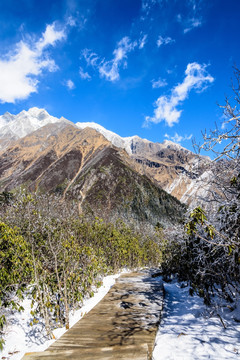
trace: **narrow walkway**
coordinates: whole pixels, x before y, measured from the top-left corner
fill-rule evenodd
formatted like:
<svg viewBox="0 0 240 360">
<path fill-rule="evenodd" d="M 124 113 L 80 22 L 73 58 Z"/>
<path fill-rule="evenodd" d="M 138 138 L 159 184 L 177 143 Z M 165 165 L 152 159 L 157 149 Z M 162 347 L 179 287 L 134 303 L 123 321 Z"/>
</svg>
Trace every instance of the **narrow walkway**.
<svg viewBox="0 0 240 360">
<path fill-rule="evenodd" d="M 74 359 L 89 360 L 118 360 L 122 359 L 129 360 L 147 360 L 151 359 L 154 342 L 160 319 L 163 301 L 163 288 L 159 278 L 154 278 L 147 272 L 125 274 L 118 278 L 115 284 L 104 298 L 87 314 L 58 340 L 51 345 L 46 351 L 37 353 L 27 354 L 21 360 L 53 360 Z"/>
</svg>

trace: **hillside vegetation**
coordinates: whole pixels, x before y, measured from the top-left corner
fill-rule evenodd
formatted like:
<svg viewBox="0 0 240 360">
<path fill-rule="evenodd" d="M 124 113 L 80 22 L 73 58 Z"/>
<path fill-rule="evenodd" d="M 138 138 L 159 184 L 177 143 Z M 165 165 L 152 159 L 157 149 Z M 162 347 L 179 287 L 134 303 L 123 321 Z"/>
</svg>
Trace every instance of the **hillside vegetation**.
<svg viewBox="0 0 240 360">
<path fill-rule="evenodd" d="M 163 257 L 164 261 L 162 265 L 166 276 L 172 273 L 178 274 L 179 278 L 188 281 L 191 286 L 191 293 L 196 293 L 203 297 L 207 304 L 215 303 L 219 306 L 219 297 L 230 303 L 233 311 L 238 305 L 240 290 L 240 160 L 240 124 L 239 117 L 240 111 L 239 107 L 240 101 L 240 69 L 234 68 L 235 80 L 233 84 L 233 98 L 227 99 L 222 107 L 224 112 L 224 119 L 220 130 L 217 126 L 214 130 L 203 133 L 203 144 L 198 149 L 214 152 L 216 166 L 211 167 L 212 175 L 210 180 L 212 185 L 212 196 L 209 209 L 207 211 L 198 206 L 190 213 L 185 225 L 185 233 L 179 233 L 172 237 L 168 243 Z"/>
<path fill-rule="evenodd" d="M 124 267 L 133 268 L 148 266 L 159 266 L 161 259 L 160 244 L 163 240 L 162 232 L 158 228 L 151 238 L 144 234 L 137 233 L 120 221 L 114 224 L 106 223 L 102 220 L 97 218 L 91 221 L 86 221 L 85 216 L 79 217 L 77 202 L 64 200 L 54 195 L 36 195 L 23 192 L 18 193 L 2 193 L 0 197 L 1 205 L 0 241 L 1 261 L 0 272 L 1 284 L 0 292 L 1 310 L 0 325 L 3 330 L 5 320 L 4 307 L 18 308 L 18 301 L 23 295 L 25 291 L 30 292 L 32 299 L 32 324 L 38 322 L 39 316 L 44 319 L 47 332 L 51 336 L 52 329 L 63 324 L 69 328 L 69 311 L 79 307 L 84 297 L 93 295 L 94 288 L 100 286 L 102 276 L 108 273 L 116 272 Z"/>
</svg>

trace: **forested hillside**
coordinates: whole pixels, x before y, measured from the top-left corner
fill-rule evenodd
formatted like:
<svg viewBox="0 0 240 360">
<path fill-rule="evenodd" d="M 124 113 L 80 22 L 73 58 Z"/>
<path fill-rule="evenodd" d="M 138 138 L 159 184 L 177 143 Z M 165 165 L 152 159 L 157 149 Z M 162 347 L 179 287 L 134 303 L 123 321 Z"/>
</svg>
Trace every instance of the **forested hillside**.
<svg viewBox="0 0 240 360">
<path fill-rule="evenodd" d="M 97 218 L 88 222 L 83 215 L 79 216 L 77 201 L 63 200 L 57 195 L 35 195 L 21 191 L 13 193 L 2 193 L 0 199 L 1 203 L 0 222 L 1 280 L 0 299 L 2 304 L 1 311 L 1 328 L 3 329 L 5 321 L 5 307 L 18 308 L 18 301 L 29 292 L 32 298 L 32 324 L 37 323 L 40 316 L 44 319 L 47 332 L 50 336 L 53 329 L 57 326 L 64 325 L 69 328 L 69 311 L 79 307 L 86 294 L 93 295 L 93 287 L 100 287 L 102 276 L 115 272 L 123 268 L 137 268 L 147 266 L 159 266 L 162 254 L 160 249 L 163 241 L 162 231 L 158 228 L 149 236 L 145 233 L 138 233 L 119 220 L 115 224 L 107 223 Z"/>
</svg>

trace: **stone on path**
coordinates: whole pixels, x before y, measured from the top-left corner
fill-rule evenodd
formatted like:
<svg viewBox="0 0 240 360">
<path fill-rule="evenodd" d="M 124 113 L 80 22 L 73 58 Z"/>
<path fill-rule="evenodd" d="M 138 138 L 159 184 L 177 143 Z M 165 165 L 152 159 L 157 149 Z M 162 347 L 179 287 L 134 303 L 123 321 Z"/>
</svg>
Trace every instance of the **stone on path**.
<svg viewBox="0 0 240 360">
<path fill-rule="evenodd" d="M 151 358 L 154 343 L 160 319 L 163 303 L 163 289 L 162 282 L 157 278 L 152 278 L 149 272 L 138 272 L 125 274 L 119 277 L 114 285 L 103 299 L 88 313 L 62 336 L 51 345 L 46 351 L 42 352 L 26 354 L 22 360 L 62 360 L 66 359 L 97 360 L 119 360 L 123 359 L 128 360 L 147 360 Z"/>
</svg>

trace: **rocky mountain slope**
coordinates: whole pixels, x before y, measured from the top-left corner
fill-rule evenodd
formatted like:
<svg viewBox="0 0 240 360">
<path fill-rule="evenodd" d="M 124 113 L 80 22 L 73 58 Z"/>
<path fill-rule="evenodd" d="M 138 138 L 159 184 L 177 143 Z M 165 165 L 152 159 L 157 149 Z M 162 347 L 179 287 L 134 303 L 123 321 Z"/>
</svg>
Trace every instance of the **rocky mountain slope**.
<svg viewBox="0 0 240 360">
<path fill-rule="evenodd" d="M 158 223 L 163 226 L 180 220 L 185 209 L 183 205 L 175 198 L 168 194 L 145 176 L 141 175 L 137 170 L 138 164 L 129 157 L 125 150 L 114 147 L 103 135 L 91 128 L 79 129 L 64 122 L 58 122 L 44 126 L 17 141 L 0 154 L 0 191 L 9 191 L 21 186 L 31 191 L 48 192 L 59 194 L 63 198 L 74 198 L 78 203 L 79 213 L 83 213 L 93 217 L 97 216 L 113 222 L 120 218 L 129 223 L 139 224 L 149 224 L 155 227 Z"/>
<path fill-rule="evenodd" d="M 197 155 L 177 144 L 166 140 L 162 143 L 153 143 L 147 140 L 133 138 L 132 143 L 132 152 L 131 156 L 141 167 L 141 171 L 155 180 L 163 189 L 177 198 L 182 202 L 194 207 L 198 203 L 204 203 L 208 194 L 209 186 L 209 180 L 211 177 L 211 171 L 209 171 L 209 166 L 212 162 L 209 158 Z"/>
<path fill-rule="evenodd" d="M 80 174 L 76 177 L 74 182 L 69 189 L 69 194 L 75 198 L 78 197 L 81 209 L 84 213 L 91 212 L 100 217 L 104 213 L 108 220 L 115 220 L 122 218 L 125 222 L 146 224 L 150 224 L 154 226 L 158 224 L 162 226 L 178 221 L 185 210 L 184 206 L 176 199 L 157 186 L 148 178 L 139 174 L 133 167 L 134 163 L 126 162 L 126 154 L 113 147 L 107 147 L 101 151 L 85 165 Z"/>
<path fill-rule="evenodd" d="M 153 180 L 165 190 L 181 201 L 193 207 L 198 202 L 204 202 L 208 194 L 208 181 L 211 176 L 207 166 L 211 162 L 209 158 L 199 156 L 184 148 L 170 141 L 165 141 L 162 143 L 154 143 L 136 136 L 128 137 L 122 137 L 93 122 L 79 122 L 74 124 L 63 117 L 59 119 L 48 114 L 44 109 L 33 108 L 28 111 L 23 111 L 17 115 L 6 113 L 0 117 L 0 148 L 2 151 L 19 139 L 48 124 L 58 123 L 60 127 L 64 124 L 70 124 L 75 127 L 83 130 L 89 128 L 95 129 L 99 133 L 103 135 L 111 144 L 121 149 L 124 149 L 136 164 L 136 168 L 139 173 L 148 177 Z"/>
<path fill-rule="evenodd" d="M 24 185 L 29 186 L 31 190 L 36 190 L 53 191 L 59 185 L 72 180 L 77 173 L 88 159 L 106 146 L 112 145 L 103 136 L 94 130 L 89 128 L 82 130 L 76 128 L 63 122 L 53 124 L 49 124 L 33 132 L 16 142 L 1 154 L 0 163 L 0 189 L 10 190 L 20 185 Z"/>
</svg>

